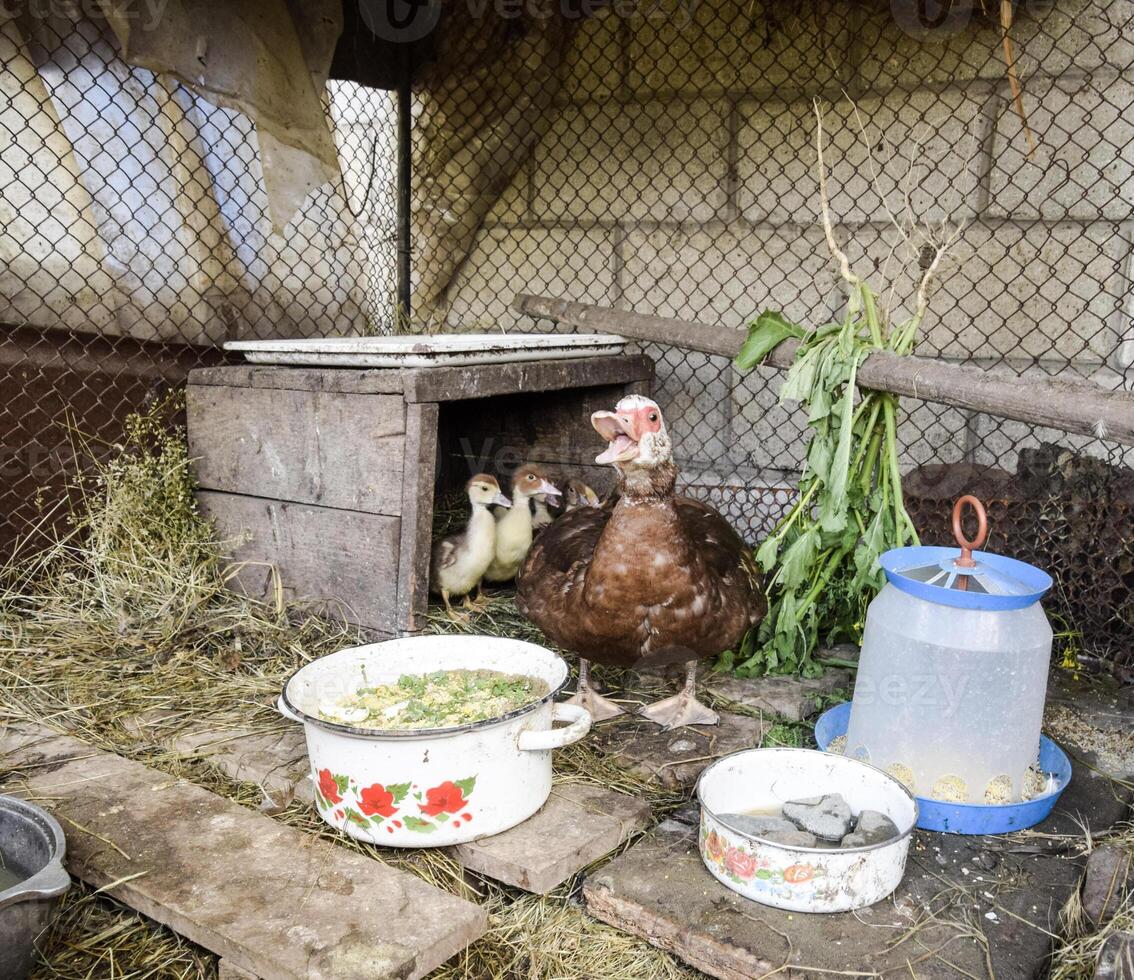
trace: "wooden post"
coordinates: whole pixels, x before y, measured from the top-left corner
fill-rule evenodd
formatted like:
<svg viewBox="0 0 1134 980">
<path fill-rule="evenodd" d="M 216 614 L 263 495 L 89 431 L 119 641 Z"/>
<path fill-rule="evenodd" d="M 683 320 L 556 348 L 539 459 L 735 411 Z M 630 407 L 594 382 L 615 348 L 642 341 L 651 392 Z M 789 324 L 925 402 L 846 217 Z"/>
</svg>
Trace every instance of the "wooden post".
<svg viewBox="0 0 1134 980">
<path fill-rule="evenodd" d="M 1108 390 L 1086 383 L 1055 378 L 1021 377 L 924 357 L 880 351 L 869 354 L 857 370 L 857 381 L 861 387 L 898 394 L 1134 446 L 1134 392 Z M 551 320 L 587 331 L 615 333 L 633 339 L 679 347 L 732 358 L 739 352 L 746 333 L 730 328 L 579 303 L 557 298 L 520 294 L 512 306 L 520 313 Z M 791 366 L 799 341 L 792 339 L 779 344 L 763 362 L 782 370 Z"/>
</svg>

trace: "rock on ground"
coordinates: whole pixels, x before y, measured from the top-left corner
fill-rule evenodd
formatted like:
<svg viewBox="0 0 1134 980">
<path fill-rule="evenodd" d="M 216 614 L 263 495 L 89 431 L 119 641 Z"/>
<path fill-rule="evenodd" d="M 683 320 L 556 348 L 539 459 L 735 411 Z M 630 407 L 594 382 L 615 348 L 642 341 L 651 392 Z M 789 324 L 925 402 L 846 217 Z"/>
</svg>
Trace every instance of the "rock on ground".
<svg viewBox="0 0 1134 980">
<path fill-rule="evenodd" d="M 1134 854 L 1119 846 L 1111 844 L 1102 844 L 1089 855 L 1081 892 L 1082 907 L 1089 920 L 1096 928 L 1106 925 L 1134 888 Z"/>
</svg>

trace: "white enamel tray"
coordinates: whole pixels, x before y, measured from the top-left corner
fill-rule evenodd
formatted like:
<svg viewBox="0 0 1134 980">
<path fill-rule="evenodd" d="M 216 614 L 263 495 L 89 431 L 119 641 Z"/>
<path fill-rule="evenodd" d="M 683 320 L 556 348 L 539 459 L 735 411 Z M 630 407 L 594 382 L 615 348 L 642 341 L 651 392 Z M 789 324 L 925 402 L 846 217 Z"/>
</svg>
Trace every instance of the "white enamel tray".
<svg viewBox="0 0 1134 980">
<path fill-rule="evenodd" d="M 224 349 L 243 353 L 248 361 L 261 364 L 371 368 L 397 367 L 465 366 L 509 362 L 589 357 L 622 353 L 627 342 L 624 337 L 608 334 L 514 334 L 464 333 L 458 334 L 404 335 L 397 336 L 278 340 L 238 341 L 225 343 Z"/>
</svg>

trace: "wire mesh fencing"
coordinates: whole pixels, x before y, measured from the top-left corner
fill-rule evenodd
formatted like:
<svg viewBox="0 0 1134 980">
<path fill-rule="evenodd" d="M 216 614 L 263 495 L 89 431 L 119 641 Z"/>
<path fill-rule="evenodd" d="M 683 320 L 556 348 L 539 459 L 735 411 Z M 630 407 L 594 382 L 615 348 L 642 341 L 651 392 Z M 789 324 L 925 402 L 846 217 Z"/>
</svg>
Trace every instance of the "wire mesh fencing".
<svg viewBox="0 0 1134 980">
<path fill-rule="evenodd" d="M 41 5 L 42 16 L 0 20 L 0 73 L 4 80 L 0 117 L 0 324 L 0 439 L 3 488 L 0 499 L 0 544 L 19 538 L 57 495 L 77 455 L 115 442 L 125 416 L 166 385 L 181 382 L 190 368 L 219 361 L 218 345 L 225 340 L 388 331 L 394 314 L 394 198 L 388 177 L 396 151 L 392 93 L 367 90 L 348 82 L 331 83 L 327 112 L 338 143 L 343 180 L 312 193 L 283 236 L 272 235 L 256 137 L 251 123 L 239 113 L 211 105 L 178 84 L 122 62 L 106 25 L 76 16 L 50 15 L 53 5 Z"/>
<path fill-rule="evenodd" d="M 846 291 L 828 252 L 820 219 L 813 98 L 824 100 L 832 231 L 857 272 L 878 284 L 895 318 L 908 314 L 925 259 L 921 236 L 963 226 L 933 295 L 916 353 L 1029 377 L 1070 376 L 1109 388 L 1129 388 L 1134 351 L 1134 6 L 1126 0 L 1031 0 L 1013 5 L 1009 24 L 1000 5 L 835 2 L 750 4 L 731 0 L 625 0 L 515 13 L 510 4 L 458 2 L 446 9 L 452 25 L 437 62 L 420 69 L 414 95 L 411 329 L 534 329 L 510 310 L 515 293 L 528 292 L 741 328 L 765 307 L 812 326 L 841 315 Z M 216 357 L 224 339 L 381 333 L 408 326 L 395 314 L 396 132 L 393 94 L 332 82 L 327 108 L 343 167 L 341 183 L 315 191 L 281 237 L 271 234 L 255 136 L 248 121 L 122 60 L 97 22 L 55 20 L 0 27 L 5 102 L 2 107 L 0 317 L 5 531 L 11 535 L 37 513 L 36 492 L 58 485 L 71 422 L 112 440 L 123 415 L 158 385 Z M 906 398 L 899 436 L 916 519 L 927 541 L 941 540 L 950 472 L 1014 506 L 1002 547 L 1055 572 L 1058 613 L 1085 647 L 1112 657 L 1132 647 L 1132 567 L 1129 450 L 983 414 Z M 778 372 L 762 367 L 742 376 L 726 359 L 648 345 L 687 491 L 708 500 L 756 542 L 788 508 L 806 444 L 806 418 L 777 399 Z M 1090 604 L 1082 596 L 1108 574 L 1107 601 Z"/>
</svg>

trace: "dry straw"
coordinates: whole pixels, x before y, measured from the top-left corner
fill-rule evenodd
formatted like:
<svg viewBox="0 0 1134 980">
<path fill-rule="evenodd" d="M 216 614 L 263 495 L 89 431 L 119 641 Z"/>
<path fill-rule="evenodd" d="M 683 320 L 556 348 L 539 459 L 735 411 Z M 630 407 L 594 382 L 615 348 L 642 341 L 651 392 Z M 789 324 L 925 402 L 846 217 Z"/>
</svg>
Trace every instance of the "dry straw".
<svg viewBox="0 0 1134 980">
<path fill-rule="evenodd" d="M 361 640 L 352 629 L 318 615 L 320 607 L 258 602 L 235 595 L 226 586 L 234 571 L 194 503 L 190 466 L 182 433 L 168 425 L 180 406 L 172 399 L 129 421 L 121 445 L 92 448 L 77 437 L 77 456 L 104 460 L 74 482 L 65 514 L 49 514 L 0 573 L 0 721 L 41 723 L 184 778 L 296 827 L 414 873 L 446 890 L 484 904 L 492 915 L 490 932 L 440 971 L 438 977 L 500 980 L 604 976 L 613 980 L 694 977 L 666 954 L 592 920 L 579 907 L 573 882 L 550 897 L 533 897 L 467 873 L 454 859 L 435 851 L 388 851 L 331 832 L 310 806 L 295 800 L 267 800 L 258 786 L 235 782 L 206 761 L 183 758 L 170 748 L 176 737 L 201 728 L 259 733 L 282 731 L 284 724 L 271 706 L 285 678 L 302 663 Z M 215 957 L 103 896 L 79 887 L 69 896 L 60 919 L 45 940 L 46 960 L 37 970 L 40 977 L 192 978 L 216 976 Z M 584 745 L 561 756 L 557 778 L 598 782 L 651 798 L 662 812 L 680 802 L 679 798 L 611 765 Z M 466 630 L 545 642 L 505 595 L 496 594 L 466 624 L 433 619 L 436 631 Z M 0 755 L 0 786 L 20 779 Z"/>
</svg>

